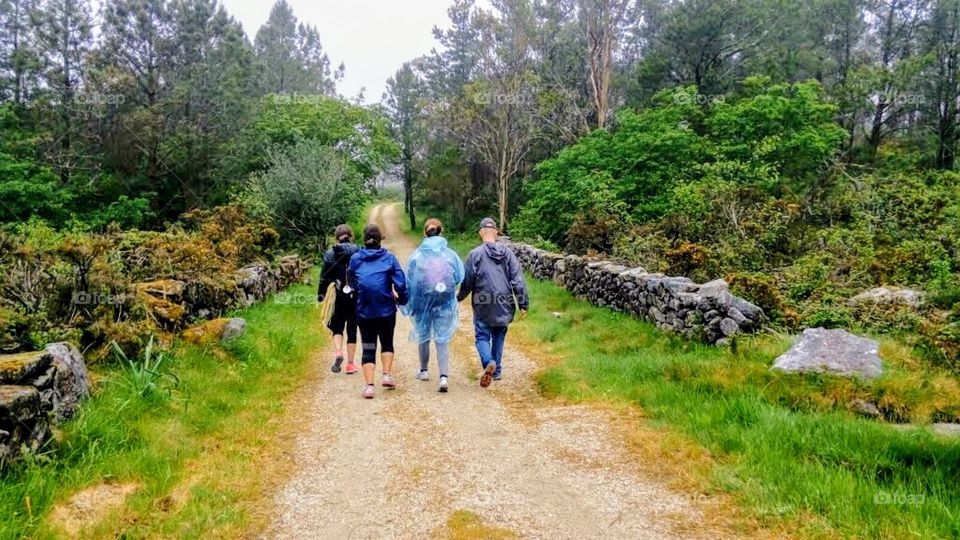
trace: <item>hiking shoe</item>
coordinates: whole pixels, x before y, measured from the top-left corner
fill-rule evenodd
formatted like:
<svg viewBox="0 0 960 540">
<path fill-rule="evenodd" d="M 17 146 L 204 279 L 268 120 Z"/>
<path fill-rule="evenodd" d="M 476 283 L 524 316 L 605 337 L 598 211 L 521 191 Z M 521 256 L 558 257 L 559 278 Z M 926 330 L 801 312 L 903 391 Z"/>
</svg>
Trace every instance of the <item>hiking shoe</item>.
<svg viewBox="0 0 960 540">
<path fill-rule="evenodd" d="M 337 355 L 333 363 L 330 368 L 332 373 L 338 373 L 341 371 L 341 367 L 344 360 L 343 355 Z"/>
<path fill-rule="evenodd" d="M 480 379 L 480 387 L 484 388 L 488 387 L 491 383 L 496 366 L 495 362 L 490 362 L 486 367 Z"/>
<path fill-rule="evenodd" d="M 390 389 L 396 388 L 396 384 L 393 377 L 389 374 L 384 374 L 382 378 L 382 382 L 381 383 L 383 387 Z"/>
<path fill-rule="evenodd" d="M 375 394 L 375 390 L 374 385 L 370 384 L 371 385 L 365 385 L 364 389 L 362 393 L 363 398 L 368 399 L 373 399 Z"/>
<path fill-rule="evenodd" d="M 356 373 L 358 372 L 358 368 L 356 364 L 352 361 L 347 363 L 346 367 L 345 372 L 347 375 L 351 375 Z"/>
<path fill-rule="evenodd" d="M 447 393 L 448 391 L 448 378 L 445 376 L 441 376 L 439 380 L 438 391 L 438 392 L 443 393 Z"/>
<path fill-rule="evenodd" d="M 416 379 L 422 381 L 429 381 L 429 372 L 426 370 L 421 370 L 423 371 L 419 371 L 416 375 Z"/>
<path fill-rule="evenodd" d="M 499 381 L 502 377 L 502 372 L 499 368 L 494 373 L 492 377 L 493 381 Z"/>
</svg>

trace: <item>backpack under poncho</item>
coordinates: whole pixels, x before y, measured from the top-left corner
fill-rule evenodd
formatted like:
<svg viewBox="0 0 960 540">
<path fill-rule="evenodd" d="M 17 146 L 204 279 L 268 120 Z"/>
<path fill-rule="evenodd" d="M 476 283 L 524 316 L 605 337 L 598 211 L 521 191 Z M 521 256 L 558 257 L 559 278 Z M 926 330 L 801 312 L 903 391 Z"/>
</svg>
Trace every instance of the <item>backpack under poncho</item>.
<svg viewBox="0 0 960 540">
<path fill-rule="evenodd" d="M 425 239 L 410 257 L 407 272 L 410 298 L 407 306 L 401 308 L 402 313 L 415 319 L 410 338 L 415 342 L 435 341 L 441 343 L 448 342 L 457 328 L 459 320 L 456 287 L 462 282 L 464 274 L 463 264 L 457 254 L 447 247 L 447 241 L 441 237 L 431 237 Z"/>
</svg>

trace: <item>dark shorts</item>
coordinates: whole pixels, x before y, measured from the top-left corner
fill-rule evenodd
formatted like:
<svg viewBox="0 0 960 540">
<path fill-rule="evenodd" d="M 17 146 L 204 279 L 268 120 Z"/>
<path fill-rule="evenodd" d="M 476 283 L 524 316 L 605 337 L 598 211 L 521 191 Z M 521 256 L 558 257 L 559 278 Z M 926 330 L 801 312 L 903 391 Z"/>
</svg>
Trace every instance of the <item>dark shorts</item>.
<svg viewBox="0 0 960 540">
<path fill-rule="evenodd" d="M 327 326 L 335 335 L 343 335 L 346 330 L 347 343 L 357 343 L 357 328 L 356 305 L 355 299 L 349 296 L 337 294 L 331 318 Z"/>
<path fill-rule="evenodd" d="M 396 313 L 388 317 L 369 319 L 359 318 L 357 321 L 360 331 L 362 346 L 362 364 L 375 363 L 377 346 L 379 341 L 381 353 L 394 353 L 394 343 L 393 343 L 396 320 Z"/>
</svg>

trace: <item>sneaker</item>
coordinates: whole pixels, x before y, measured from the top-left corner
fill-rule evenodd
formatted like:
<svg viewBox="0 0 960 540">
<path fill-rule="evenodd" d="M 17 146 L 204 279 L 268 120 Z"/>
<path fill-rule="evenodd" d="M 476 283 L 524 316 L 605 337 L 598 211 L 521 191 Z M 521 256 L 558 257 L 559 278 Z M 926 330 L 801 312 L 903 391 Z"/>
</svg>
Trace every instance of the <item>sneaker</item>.
<svg viewBox="0 0 960 540">
<path fill-rule="evenodd" d="M 371 385 L 365 385 L 364 389 L 362 393 L 363 398 L 368 399 L 374 399 L 375 390 L 374 385 L 370 384 Z"/>
<path fill-rule="evenodd" d="M 441 376 L 439 380 L 438 392 L 443 393 L 447 393 L 448 391 L 448 378 L 445 376 Z"/>
<path fill-rule="evenodd" d="M 486 367 L 480 379 L 480 387 L 484 388 L 488 387 L 491 383 L 496 366 L 495 362 L 490 362 Z"/>
<path fill-rule="evenodd" d="M 426 370 L 422 370 L 424 371 L 419 371 L 416 375 L 416 379 L 422 381 L 429 381 L 429 372 Z"/>
<path fill-rule="evenodd" d="M 341 371 L 341 367 L 344 360 L 342 355 L 337 355 L 331 367 L 331 372 L 335 373 L 339 373 Z"/>
<path fill-rule="evenodd" d="M 382 386 L 388 389 L 392 389 L 396 388 L 396 384 L 393 378 L 390 374 L 384 374 L 382 378 L 382 383 L 381 381 Z"/>
<path fill-rule="evenodd" d="M 502 371 L 498 369 L 494 373 L 492 377 L 493 381 L 499 381 L 502 377 Z"/>
<path fill-rule="evenodd" d="M 346 367 L 345 372 L 347 375 L 351 375 L 357 373 L 359 370 L 357 366 L 354 361 L 353 363 L 352 361 L 347 363 Z"/>
</svg>

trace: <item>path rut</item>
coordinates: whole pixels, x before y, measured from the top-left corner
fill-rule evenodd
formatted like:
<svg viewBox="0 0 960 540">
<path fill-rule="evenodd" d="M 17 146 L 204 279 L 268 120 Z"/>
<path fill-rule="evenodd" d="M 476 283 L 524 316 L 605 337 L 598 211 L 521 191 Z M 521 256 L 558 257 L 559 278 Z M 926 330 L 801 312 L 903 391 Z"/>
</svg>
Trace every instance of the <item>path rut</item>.
<svg viewBox="0 0 960 540">
<path fill-rule="evenodd" d="M 454 511 L 466 510 L 477 514 L 487 525 L 505 528 L 524 538 L 690 538 L 702 514 L 690 499 L 643 475 L 606 415 L 590 407 L 556 404 L 538 396 L 533 377 L 536 365 L 507 341 L 504 362 L 504 379 L 484 390 L 476 383 L 477 363 L 468 303 L 461 304 L 461 325 L 452 347 L 452 370 L 449 394 L 436 393 L 437 376 L 435 359 L 431 361 L 431 381 L 422 383 L 413 377 L 418 366 L 416 346 L 407 339 L 412 325 L 405 317 L 398 317 L 395 373 L 399 388 L 388 392 L 378 386 L 375 400 L 362 400 L 360 375 L 326 374 L 312 388 L 300 393 L 293 417 L 301 424 L 286 457 L 293 461 L 294 474 L 275 496 L 275 517 L 265 536 L 272 538 L 422 538 L 437 534 Z M 400 231 L 398 205 L 384 204 L 373 208 L 371 220 L 382 224 L 387 238 L 383 244 L 405 262 L 416 245 Z"/>
</svg>

